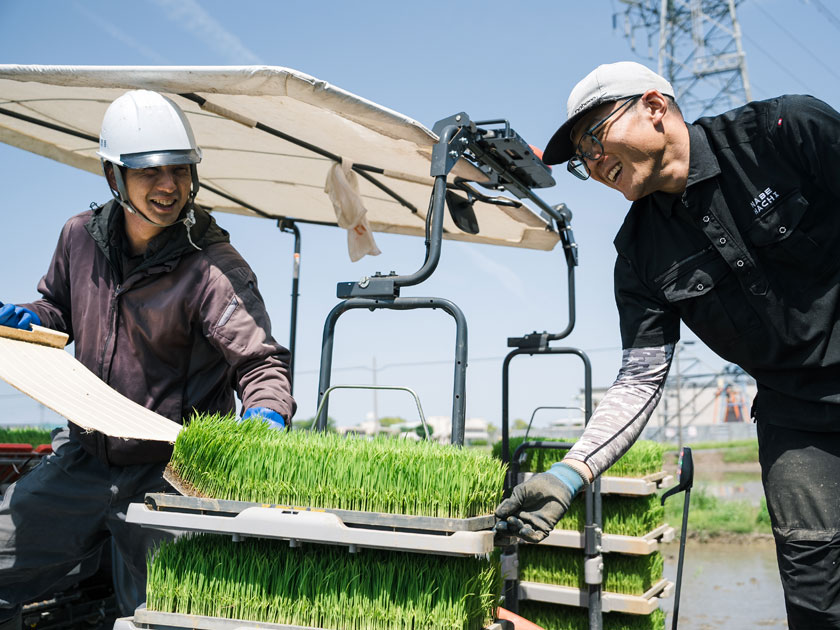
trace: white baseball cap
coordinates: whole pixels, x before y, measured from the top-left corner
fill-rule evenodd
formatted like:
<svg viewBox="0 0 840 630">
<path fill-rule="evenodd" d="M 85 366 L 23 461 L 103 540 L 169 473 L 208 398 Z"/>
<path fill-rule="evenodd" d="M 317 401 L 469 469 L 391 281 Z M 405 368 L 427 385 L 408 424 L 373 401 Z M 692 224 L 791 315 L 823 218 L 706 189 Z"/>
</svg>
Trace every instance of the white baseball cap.
<svg viewBox="0 0 840 630">
<path fill-rule="evenodd" d="M 566 162 L 574 155 L 575 150 L 570 137 L 572 130 L 581 117 L 591 110 L 603 104 L 642 94 L 648 90 L 653 89 L 674 99 L 674 89 L 667 80 L 640 63 L 628 61 L 623 61 L 610 64 L 601 65 L 591 72 L 572 89 L 567 102 L 567 119 L 550 139 L 542 157 L 544 163 L 551 165 Z"/>
</svg>

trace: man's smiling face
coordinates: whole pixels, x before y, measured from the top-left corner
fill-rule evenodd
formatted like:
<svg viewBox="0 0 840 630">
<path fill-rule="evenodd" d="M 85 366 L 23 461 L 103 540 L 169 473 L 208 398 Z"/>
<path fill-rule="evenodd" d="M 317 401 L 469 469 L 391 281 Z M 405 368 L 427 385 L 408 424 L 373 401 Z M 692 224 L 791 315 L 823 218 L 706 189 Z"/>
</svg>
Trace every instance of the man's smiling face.
<svg viewBox="0 0 840 630">
<path fill-rule="evenodd" d="M 661 169 L 664 146 L 664 136 L 658 130 L 643 100 L 628 104 L 623 100 L 605 104 L 595 109 L 574 127 L 571 138 L 575 145 L 584 149 L 593 142 L 584 135 L 594 129 L 592 133 L 600 142 L 601 154 L 594 159 L 584 158 L 591 177 L 604 184 L 619 191 L 630 201 L 635 201 L 659 189 L 658 173 Z"/>
<path fill-rule="evenodd" d="M 191 188 L 191 174 L 189 165 L 168 165 L 139 169 L 126 169 L 125 184 L 131 204 L 146 217 L 161 226 L 171 225 L 177 221 L 189 197 Z"/>
</svg>

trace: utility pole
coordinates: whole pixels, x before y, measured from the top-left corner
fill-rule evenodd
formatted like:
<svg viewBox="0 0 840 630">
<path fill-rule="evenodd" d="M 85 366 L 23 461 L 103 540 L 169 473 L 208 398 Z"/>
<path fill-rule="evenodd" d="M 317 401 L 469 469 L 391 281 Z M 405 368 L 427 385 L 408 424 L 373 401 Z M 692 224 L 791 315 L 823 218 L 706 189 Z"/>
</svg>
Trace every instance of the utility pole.
<svg viewBox="0 0 840 630">
<path fill-rule="evenodd" d="M 380 428 L 379 424 L 378 403 L 378 390 L 374 388 L 372 391 L 373 393 L 373 420 L 375 433 L 378 433 Z M 374 386 L 378 385 L 377 378 L 377 368 L 375 355 L 372 358 L 372 381 Z"/>
<path fill-rule="evenodd" d="M 620 0 L 625 10 L 613 16 L 614 29 L 623 26 L 624 33 L 634 51 L 647 58 L 657 60 L 658 70 L 674 87 L 676 99 L 688 120 L 712 113 L 718 113 L 741 105 L 752 100 L 744 51 L 742 47 L 740 26 L 736 14 L 736 5 L 741 0 Z"/>
</svg>

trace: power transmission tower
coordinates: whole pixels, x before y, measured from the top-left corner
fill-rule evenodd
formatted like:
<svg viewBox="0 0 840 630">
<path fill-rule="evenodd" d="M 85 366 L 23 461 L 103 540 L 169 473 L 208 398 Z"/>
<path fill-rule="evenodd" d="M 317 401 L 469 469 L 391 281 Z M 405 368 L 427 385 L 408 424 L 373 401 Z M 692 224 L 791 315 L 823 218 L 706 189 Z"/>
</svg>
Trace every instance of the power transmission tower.
<svg viewBox="0 0 840 630">
<path fill-rule="evenodd" d="M 619 0 L 625 6 L 624 13 L 614 15 L 614 26 L 618 28 L 619 18 L 623 17 L 624 34 L 634 52 L 658 61 L 658 72 L 670 81 L 675 90 L 676 99 L 688 120 L 711 113 L 718 113 L 743 104 L 751 99 L 745 56 L 741 43 L 741 33 L 736 14 L 737 0 Z M 639 35 L 646 42 L 647 52 L 639 50 Z"/>
</svg>

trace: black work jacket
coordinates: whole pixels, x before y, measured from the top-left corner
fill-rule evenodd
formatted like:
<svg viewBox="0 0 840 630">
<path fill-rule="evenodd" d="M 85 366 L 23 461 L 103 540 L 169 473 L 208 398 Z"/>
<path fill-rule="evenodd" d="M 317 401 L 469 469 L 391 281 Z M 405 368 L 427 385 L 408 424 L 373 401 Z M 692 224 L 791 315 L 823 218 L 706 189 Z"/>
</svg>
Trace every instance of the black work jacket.
<svg viewBox="0 0 840 630">
<path fill-rule="evenodd" d="M 840 431 L 840 114 L 821 101 L 808 96 L 787 96 L 756 102 L 715 117 L 703 118 L 689 126 L 690 162 L 686 191 L 681 195 L 656 192 L 634 202 L 616 238 L 615 289 L 624 348 L 661 345 L 678 341 L 680 319 L 721 357 L 740 366 L 758 381 L 756 408 L 759 420 L 806 430 Z"/>
</svg>

